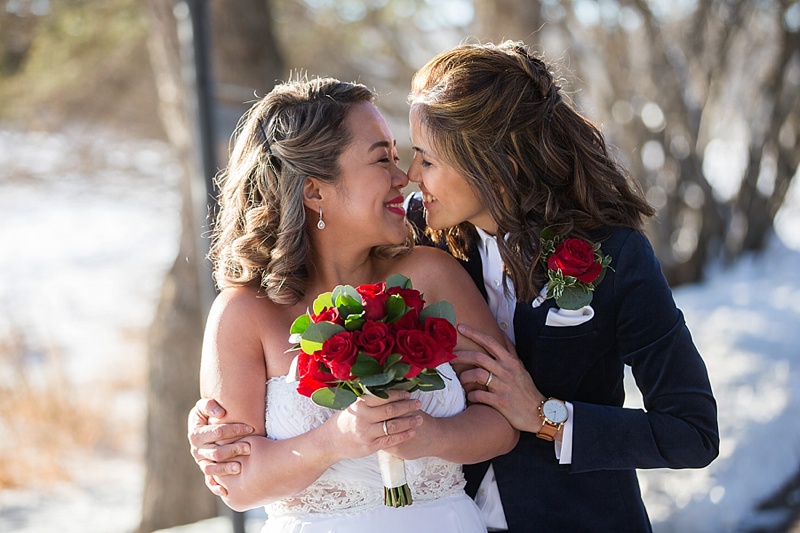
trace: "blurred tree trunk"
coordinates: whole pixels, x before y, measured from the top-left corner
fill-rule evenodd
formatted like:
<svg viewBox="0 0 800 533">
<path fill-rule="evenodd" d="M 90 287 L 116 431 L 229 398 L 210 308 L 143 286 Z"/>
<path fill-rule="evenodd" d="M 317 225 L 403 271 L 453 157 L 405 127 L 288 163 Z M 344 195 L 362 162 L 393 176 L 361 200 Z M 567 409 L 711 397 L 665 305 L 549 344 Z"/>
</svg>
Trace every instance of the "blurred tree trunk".
<svg viewBox="0 0 800 533">
<path fill-rule="evenodd" d="M 778 48 L 775 62 L 766 77 L 760 98 L 769 111 L 764 113 L 767 119 L 753 125 L 753 137 L 749 153 L 749 163 L 738 195 L 734 203 L 735 214 L 747 224 L 739 239 L 730 243 L 733 253 L 747 250 L 760 250 L 764 248 L 767 235 L 773 227 L 773 221 L 784 200 L 790 184 L 800 164 L 800 137 L 798 127 L 800 123 L 800 82 L 796 71 L 800 66 L 800 31 L 790 31 L 785 24 L 780 26 L 782 30 L 776 34 Z M 792 5 L 784 1 L 784 12 Z M 759 182 L 765 183 L 759 188 Z"/>
<path fill-rule="evenodd" d="M 186 438 L 186 421 L 188 412 L 199 396 L 198 377 L 203 327 L 209 304 L 206 287 L 211 284 L 210 269 L 202 267 L 206 250 L 198 237 L 204 230 L 198 222 L 195 188 L 200 170 L 195 153 L 198 141 L 194 137 L 196 118 L 191 115 L 186 103 L 190 99 L 182 76 L 181 53 L 172 1 L 148 0 L 147 7 L 151 26 L 149 48 L 159 90 L 161 118 L 170 141 L 182 161 L 183 173 L 180 189 L 182 199 L 180 243 L 177 258 L 165 280 L 159 305 L 150 332 L 148 360 L 149 364 L 147 399 L 146 472 L 141 521 L 137 531 L 143 533 L 205 519 L 217 515 L 217 500 L 204 486 L 203 477 L 190 455 Z M 221 93 L 227 96 L 216 111 L 221 114 L 215 136 L 220 146 L 226 146 L 236 120 L 245 108 L 243 101 L 252 100 L 255 90 L 262 94 L 272 88 L 282 69 L 282 58 L 273 35 L 269 4 L 263 0 L 216 0 L 210 4 L 211 35 L 218 41 L 212 45 L 214 65 L 220 66 Z"/>
<path fill-rule="evenodd" d="M 490 41 L 498 43 L 508 39 L 523 41 L 527 44 L 532 44 L 535 39 L 534 35 L 539 30 L 543 23 L 541 12 L 541 4 L 539 0 L 475 0 L 475 26 L 477 33 L 483 42 Z"/>
<path fill-rule="evenodd" d="M 603 128 L 609 143 L 618 147 L 634 177 L 639 180 L 659 214 L 647 230 L 670 285 L 700 281 L 709 260 L 720 255 L 734 260 L 742 251 L 762 249 L 797 169 L 800 158 L 798 127 L 800 106 L 800 51 L 797 24 L 792 22 L 796 1 L 784 0 L 772 4 L 701 0 L 666 17 L 662 7 L 646 0 L 614 0 L 590 17 L 578 17 L 577 1 L 559 3 L 560 9 L 546 9 L 545 25 L 533 44 L 549 43 L 551 49 L 568 51 L 568 65 L 573 79 L 584 80 L 589 90 L 573 93 L 584 100 L 580 104 Z M 725 151 L 723 157 L 736 160 L 741 144 L 748 155 L 746 167 L 720 170 L 707 164 L 707 150 L 716 140 L 714 164 L 719 165 L 720 145 Z M 709 178 L 740 185 L 738 194 L 723 196 Z"/>
</svg>

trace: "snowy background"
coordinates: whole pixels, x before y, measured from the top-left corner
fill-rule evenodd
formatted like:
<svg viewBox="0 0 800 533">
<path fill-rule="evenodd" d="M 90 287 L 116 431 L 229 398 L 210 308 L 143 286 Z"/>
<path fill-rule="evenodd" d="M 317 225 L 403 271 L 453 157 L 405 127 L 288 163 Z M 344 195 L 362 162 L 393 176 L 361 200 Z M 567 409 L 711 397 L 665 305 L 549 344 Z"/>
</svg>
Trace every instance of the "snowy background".
<svg viewBox="0 0 800 533">
<path fill-rule="evenodd" d="M 33 374 L 45 361 L 44 353 L 56 353 L 76 394 L 102 388 L 106 382 L 123 382 L 101 401 L 113 426 L 125 434 L 124 444 L 72 452 L 66 468 L 73 474 L 69 481 L 46 483 L 32 479 L 29 487 L 0 490 L 0 532 L 128 533 L 138 525 L 143 474 L 144 377 L 146 373 L 145 334 L 156 305 L 162 279 L 177 251 L 179 201 L 176 190 L 179 168 L 168 147 L 158 142 L 124 140 L 96 131 L 65 135 L 0 131 L 0 340 L 13 334 L 24 336 L 25 363 Z M 678 288 L 673 292 L 707 364 L 720 411 L 719 420 L 722 440 L 720 457 L 707 469 L 691 471 L 649 471 L 639 473 L 646 503 L 656 532 L 742 532 L 780 519 L 780 513 L 758 512 L 755 507 L 800 471 L 800 190 L 796 180 L 786 207 L 780 214 L 775 235 L 764 255 L 746 256 L 732 266 L 714 265 L 703 283 Z M 230 531 L 224 518 L 195 526 L 194 531 Z M 629 393 L 631 406 L 639 403 L 635 387 Z M 248 522 L 248 530 L 258 531 L 258 516 Z M 4 430 L 0 415 L 0 438 Z"/>
</svg>

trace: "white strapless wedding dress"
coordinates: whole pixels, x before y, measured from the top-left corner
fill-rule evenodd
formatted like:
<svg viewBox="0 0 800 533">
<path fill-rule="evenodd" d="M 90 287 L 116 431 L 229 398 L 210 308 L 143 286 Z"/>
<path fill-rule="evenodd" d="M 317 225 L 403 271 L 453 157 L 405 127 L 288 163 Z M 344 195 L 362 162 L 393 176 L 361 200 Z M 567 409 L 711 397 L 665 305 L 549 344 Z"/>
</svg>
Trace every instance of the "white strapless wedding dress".
<svg viewBox="0 0 800 533">
<path fill-rule="evenodd" d="M 407 480 L 412 493 L 413 505 L 394 509 L 384 505 L 382 481 L 376 454 L 364 458 L 343 460 L 335 464 L 310 486 L 295 496 L 265 506 L 268 519 L 261 533 L 368 533 L 442 532 L 465 533 L 485 533 L 484 521 L 476 504 L 464 491 L 465 482 L 460 465 L 432 457 L 405 461 Z M 270 379 L 267 384 L 266 430 L 268 438 L 279 440 L 293 437 L 319 426 L 336 411 L 315 405 L 311 399 L 296 393 L 296 383 L 288 383 L 283 376 Z M 422 409 L 434 417 L 452 416 L 466 408 L 463 390 L 449 363 L 438 368 L 445 377 L 445 388 L 438 391 L 412 393 L 422 401 Z"/>
</svg>

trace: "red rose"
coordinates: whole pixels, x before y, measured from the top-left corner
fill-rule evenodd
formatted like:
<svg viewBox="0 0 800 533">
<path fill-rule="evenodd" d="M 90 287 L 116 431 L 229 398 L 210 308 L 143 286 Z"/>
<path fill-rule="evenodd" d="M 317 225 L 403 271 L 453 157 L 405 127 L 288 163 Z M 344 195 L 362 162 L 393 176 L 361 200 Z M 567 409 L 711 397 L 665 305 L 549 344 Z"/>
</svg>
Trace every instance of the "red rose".
<svg viewBox="0 0 800 533">
<path fill-rule="evenodd" d="M 574 238 L 569 238 L 557 246 L 553 254 L 548 258 L 547 265 L 550 270 L 561 270 L 565 276 L 572 276 L 585 283 L 592 283 L 599 275 L 602 269 L 602 265 L 595 260 L 594 251 L 591 245 L 582 239 Z"/>
<path fill-rule="evenodd" d="M 364 318 L 367 320 L 380 320 L 386 315 L 385 305 L 389 295 L 385 291 L 385 282 L 380 282 L 376 284 L 366 284 L 356 287 L 356 291 L 361 295 L 363 304 L 365 311 Z"/>
<path fill-rule="evenodd" d="M 332 308 L 325 308 L 321 313 L 317 315 L 311 314 L 311 318 L 313 322 L 317 323 L 325 321 L 332 322 L 340 325 L 344 325 L 344 322 L 341 318 L 338 308 L 334 307 Z"/>
<path fill-rule="evenodd" d="M 402 297 L 407 307 L 410 307 L 415 310 L 418 315 L 421 312 L 424 306 L 425 302 L 420 293 L 420 292 L 414 289 L 405 289 L 395 286 L 387 290 L 388 295 L 398 295 Z"/>
<path fill-rule="evenodd" d="M 398 334 L 403 331 L 420 329 L 419 317 L 417 312 L 415 309 L 411 309 L 398 320 L 390 325 L 390 328 L 393 333 Z"/>
<path fill-rule="evenodd" d="M 439 343 L 444 351 L 451 352 L 455 349 L 457 342 L 457 334 L 456 330 L 450 322 L 444 318 L 432 317 L 427 317 L 423 325 L 423 330 L 435 340 Z"/>
<path fill-rule="evenodd" d="M 418 330 L 407 330 L 398 335 L 396 342 L 396 351 L 403 356 L 401 362 L 410 364 L 411 368 L 405 377 L 410 378 L 416 377 L 423 369 L 434 369 L 441 364 L 449 361 L 455 358 L 453 354 L 444 350 L 434 338 L 422 331 Z"/>
<path fill-rule="evenodd" d="M 321 360 L 331 371 L 336 378 L 340 380 L 349 380 L 355 378 L 351 374 L 351 369 L 355 361 L 358 351 L 354 341 L 352 333 L 347 331 L 336 334 L 324 341 L 321 350 L 317 353 Z"/>
<path fill-rule="evenodd" d="M 387 357 L 391 354 L 395 344 L 394 336 L 392 334 L 388 325 L 382 322 L 368 321 L 363 326 L 361 330 L 354 332 L 354 340 L 360 351 L 369 356 L 374 357 L 383 366 Z"/>
<path fill-rule="evenodd" d="M 310 355 L 301 351 L 298 356 L 298 363 L 297 368 L 299 381 L 297 390 L 299 394 L 309 397 L 317 390 L 330 386 L 336 379 L 331 373 L 322 369 L 323 366 L 314 355 Z"/>
</svg>

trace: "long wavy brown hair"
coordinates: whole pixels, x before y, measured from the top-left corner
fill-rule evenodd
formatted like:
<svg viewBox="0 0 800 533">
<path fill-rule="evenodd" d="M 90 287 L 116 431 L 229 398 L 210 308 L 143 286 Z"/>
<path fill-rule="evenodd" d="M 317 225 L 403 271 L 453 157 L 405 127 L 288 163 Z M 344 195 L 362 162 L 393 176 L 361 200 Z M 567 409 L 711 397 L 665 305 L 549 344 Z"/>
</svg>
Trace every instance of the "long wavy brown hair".
<svg viewBox="0 0 800 533">
<path fill-rule="evenodd" d="M 654 209 L 646 202 L 639 186 L 610 156 L 603 136 L 597 127 L 577 112 L 563 98 L 550 67 L 520 42 L 507 41 L 501 44 L 463 44 L 433 58 L 414 75 L 409 98 L 440 155 L 464 177 L 477 196 L 483 200 L 498 226 L 498 246 L 508 275 L 513 282 L 517 299 L 527 302 L 535 298 L 547 277 L 540 264 L 539 236 L 542 229 L 552 227 L 557 233 L 588 239 L 589 231 L 604 226 L 622 226 L 642 230 L 645 218 L 654 215 Z M 434 241 L 446 243 L 454 255 L 465 258 L 470 241 L 476 237 L 473 225 L 463 221 L 459 226 L 431 233 Z"/>
<path fill-rule="evenodd" d="M 218 287 L 259 285 L 273 302 L 290 305 L 296 303 L 305 295 L 309 276 L 308 261 L 310 248 L 302 192 L 306 177 L 313 177 L 335 185 L 341 177 L 339 158 L 353 138 L 344 121 L 354 104 L 375 101 L 375 94 L 363 85 L 343 82 L 332 78 L 304 78 L 280 84 L 253 106 L 241 119 L 234 135 L 235 140 L 228 167 L 216 178 L 220 190 L 218 215 L 213 230 L 210 257 L 214 264 L 214 278 Z M 379 247 L 372 251 L 380 257 L 389 257 L 409 251 L 407 245 Z"/>
</svg>

